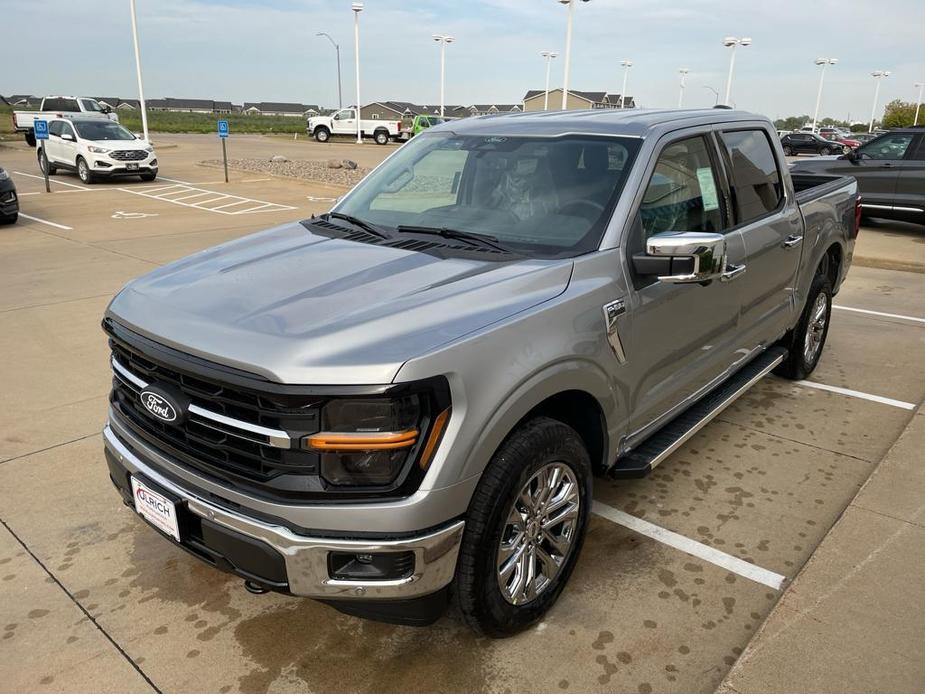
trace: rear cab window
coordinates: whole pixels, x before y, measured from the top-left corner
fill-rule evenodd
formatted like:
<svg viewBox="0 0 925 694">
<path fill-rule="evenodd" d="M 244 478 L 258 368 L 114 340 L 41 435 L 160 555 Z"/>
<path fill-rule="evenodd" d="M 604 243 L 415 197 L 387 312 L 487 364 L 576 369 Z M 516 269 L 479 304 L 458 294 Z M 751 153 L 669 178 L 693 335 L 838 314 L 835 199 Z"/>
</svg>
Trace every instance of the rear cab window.
<svg viewBox="0 0 925 694">
<path fill-rule="evenodd" d="M 779 209 L 784 201 L 784 192 L 781 175 L 778 164 L 766 132 L 761 129 L 743 129 L 739 130 L 720 132 L 719 137 L 724 147 L 730 174 L 730 188 L 732 203 L 737 225 L 747 224 L 763 217 Z"/>
</svg>

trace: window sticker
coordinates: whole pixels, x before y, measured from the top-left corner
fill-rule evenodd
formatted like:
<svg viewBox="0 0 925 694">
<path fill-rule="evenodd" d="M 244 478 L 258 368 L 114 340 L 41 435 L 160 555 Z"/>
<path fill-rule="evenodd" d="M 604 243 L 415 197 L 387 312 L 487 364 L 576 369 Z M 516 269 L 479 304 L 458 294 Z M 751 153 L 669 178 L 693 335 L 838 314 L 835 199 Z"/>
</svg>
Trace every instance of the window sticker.
<svg viewBox="0 0 925 694">
<path fill-rule="evenodd" d="M 703 204 L 704 211 L 712 211 L 719 208 L 718 195 L 714 178 L 710 167 L 703 167 L 696 170 L 697 177 L 699 182 Z"/>
</svg>

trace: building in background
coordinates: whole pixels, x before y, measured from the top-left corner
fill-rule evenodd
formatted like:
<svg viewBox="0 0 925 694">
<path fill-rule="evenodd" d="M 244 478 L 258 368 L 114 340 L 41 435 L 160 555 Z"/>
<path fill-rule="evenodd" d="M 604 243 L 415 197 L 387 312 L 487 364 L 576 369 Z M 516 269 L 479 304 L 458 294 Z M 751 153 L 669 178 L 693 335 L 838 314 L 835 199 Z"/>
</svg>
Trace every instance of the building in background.
<svg viewBox="0 0 925 694">
<path fill-rule="evenodd" d="M 243 105 L 243 112 L 247 115 L 281 116 L 298 117 L 306 117 L 320 114 L 321 110 L 318 105 L 309 105 L 296 103 L 274 102 L 245 102 Z"/>
<path fill-rule="evenodd" d="M 621 98 L 619 94 L 610 94 L 605 91 L 582 91 L 570 89 L 568 95 L 567 110 L 588 109 L 606 109 L 621 108 Z M 525 95 L 523 101 L 523 111 L 543 111 L 545 102 L 545 90 L 529 90 Z M 549 100 L 550 110 L 559 110 L 558 106 L 561 105 L 562 89 L 557 88 L 549 90 Z M 624 108 L 636 108 L 634 98 L 626 95 Z"/>
</svg>

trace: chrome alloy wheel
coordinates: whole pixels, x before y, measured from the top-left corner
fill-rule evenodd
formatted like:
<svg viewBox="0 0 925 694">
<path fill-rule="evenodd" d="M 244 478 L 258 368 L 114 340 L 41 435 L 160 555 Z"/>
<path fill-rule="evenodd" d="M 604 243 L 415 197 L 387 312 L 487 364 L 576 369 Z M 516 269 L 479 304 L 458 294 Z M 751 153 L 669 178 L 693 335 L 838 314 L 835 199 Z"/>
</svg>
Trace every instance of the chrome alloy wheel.
<svg viewBox="0 0 925 694">
<path fill-rule="evenodd" d="M 809 365 L 813 364 L 821 348 L 822 343 L 828 318 L 828 307 L 827 298 L 824 293 L 820 292 L 815 300 L 810 318 L 807 325 L 804 343 L 804 361 Z"/>
<path fill-rule="evenodd" d="M 517 606 L 529 603 L 549 587 L 561 569 L 575 541 L 579 517 L 580 500 L 580 487 L 574 472 L 567 464 L 557 462 L 548 464 L 539 469 L 522 488 L 511 506 L 501 537 L 496 561 L 498 583 L 505 600 Z"/>
</svg>

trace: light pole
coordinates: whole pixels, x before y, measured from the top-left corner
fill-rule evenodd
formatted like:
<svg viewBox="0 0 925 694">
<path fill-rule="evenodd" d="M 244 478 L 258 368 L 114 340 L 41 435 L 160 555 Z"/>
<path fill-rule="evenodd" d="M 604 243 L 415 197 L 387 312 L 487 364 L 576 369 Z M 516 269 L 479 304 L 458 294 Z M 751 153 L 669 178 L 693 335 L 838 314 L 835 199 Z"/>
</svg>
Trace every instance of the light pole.
<svg viewBox="0 0 925 694">
<path fill-rule="evenodd" d="M 821 101 L 824 80 L 826 69 L 829 65 L 834 65 L 838 62 L 838 58 L 822 57 L 815 59 L 815 64 L 823 66 L 820 78 L 815 109 L 813 118 L 812 127 L 813 131 L 815 133 Z"/>
<path fill-rule="evenodd" d="M 879 89 L 882 78 L 886 77 L 890 75 L 890 71 L 877 70 L 870 73 L 875 78 L 876 82 L 873 105 L 871 115 L 868 132 L 871 133 L 873 130 L 873 125 L 879 97 Z"/>
<path fill-rule="evenodd" d="M 360 84 L 359 42 L 359 15 L 363 10 L 364 6 L 362 2 L 352 2 L 352 11 L 354 12 L 355 46 L 356 93 L 356 109 L 357 133 L 357 144 L 362 144 L 361 115 Z"/>
<path fill-rule="evenodd" d="M 568 6 L 567 21 L 567 27 L 565 53 L 564 70 L 562 98 L 561 105 L 561 110 L 566 110 L 567 106 L 568 87 L 569 81 L 570 64 L 571 44 L 574 6 L 577 0 L 557 0 L 562 4 Z M 581 0 L 587 2 L 590 0 Z"/>
<path fill-rule="evenodd" d="M 913 85 L 919 89 L 914 119 L 914 126 L 918 126 L 918 120 L 920 108 L 922 102 L 923 92 L 923 88 L 925 88 L 925 83 L 916 83 Z"/>
<path fill-rule="evenodd" d="M 558 56 L 559 53 L 547 50 L 541 51 L 540 55 L 545 58 L 546 66 L 545 92 L 544 101 L 544 111 L 548 111 L 549 89 L 550 75 L 551 61 Z"/>
<path fill-rule="evenodd" d="M 678 104 L 678 108 L 682 108 L 685 86 L 686 75 L 690 73 L 688 68 L 679 68 L 680 80 L 680 87 Z"/>
<path fill-rule="evenodd" d="M 135 57 L 137 78 L 139 94 L 139 102 L 141 113 L 143 133 L 144 140 L 148 142 L 148 129 L 145 100 L 144 98 L 140 60 L 140 55 L 137 31 L 136 18 L 135 0 L 130 0 L 131 18 L 132 33 L 133 37 Z"/>
<path fill-rule="evenodd" d="M 625 98 L 627 83 L 629 69 L 633 66 L 633 61 L 625 59 L 620 63 L 624 70 L 620 101 L 620 108 L 625 109 Z"/>
<path fill-rule="evenodd" d="M 714 104 L 714 106 L 718 104 L 719 97 L 719 93 L 716 89 L 711 86 L 705 85 L 703 85 L 703 88 L 707 89 L 714 93 L 715 97 Z"/>
<path fill-rule="evenodd" d="M 447 44 L 451 43 L 456 39 L 449 35 L 435 34 L 431 37 L 440 44 L 440 113 L 441 119 L 444 115 L 445 78 L 445 49 Z"/>
<path fill-rule="evenodd" d="M 342 98 L 341 69 L 341 65 L 339 45 L 335 42 L 331 36 L 325 32 L 319 32 L 315 36 L 327 38 L 334 47 L 336 51 L 337 61 L 338 94 L 338 108 L 343 109 Z"/>
<path fill-rule="evenodd" d="M 748 37 L 739 38 L 730 36 L 723 38 L 723 45 L 732 48 L 728 73 L 724 103 L 728 105 L 730 101 L 731 93 L 731 88 L 734 69 L 736 49 L 740 45 L 744 47 L 751 45 L 752 39 Z"/>
</svg>

